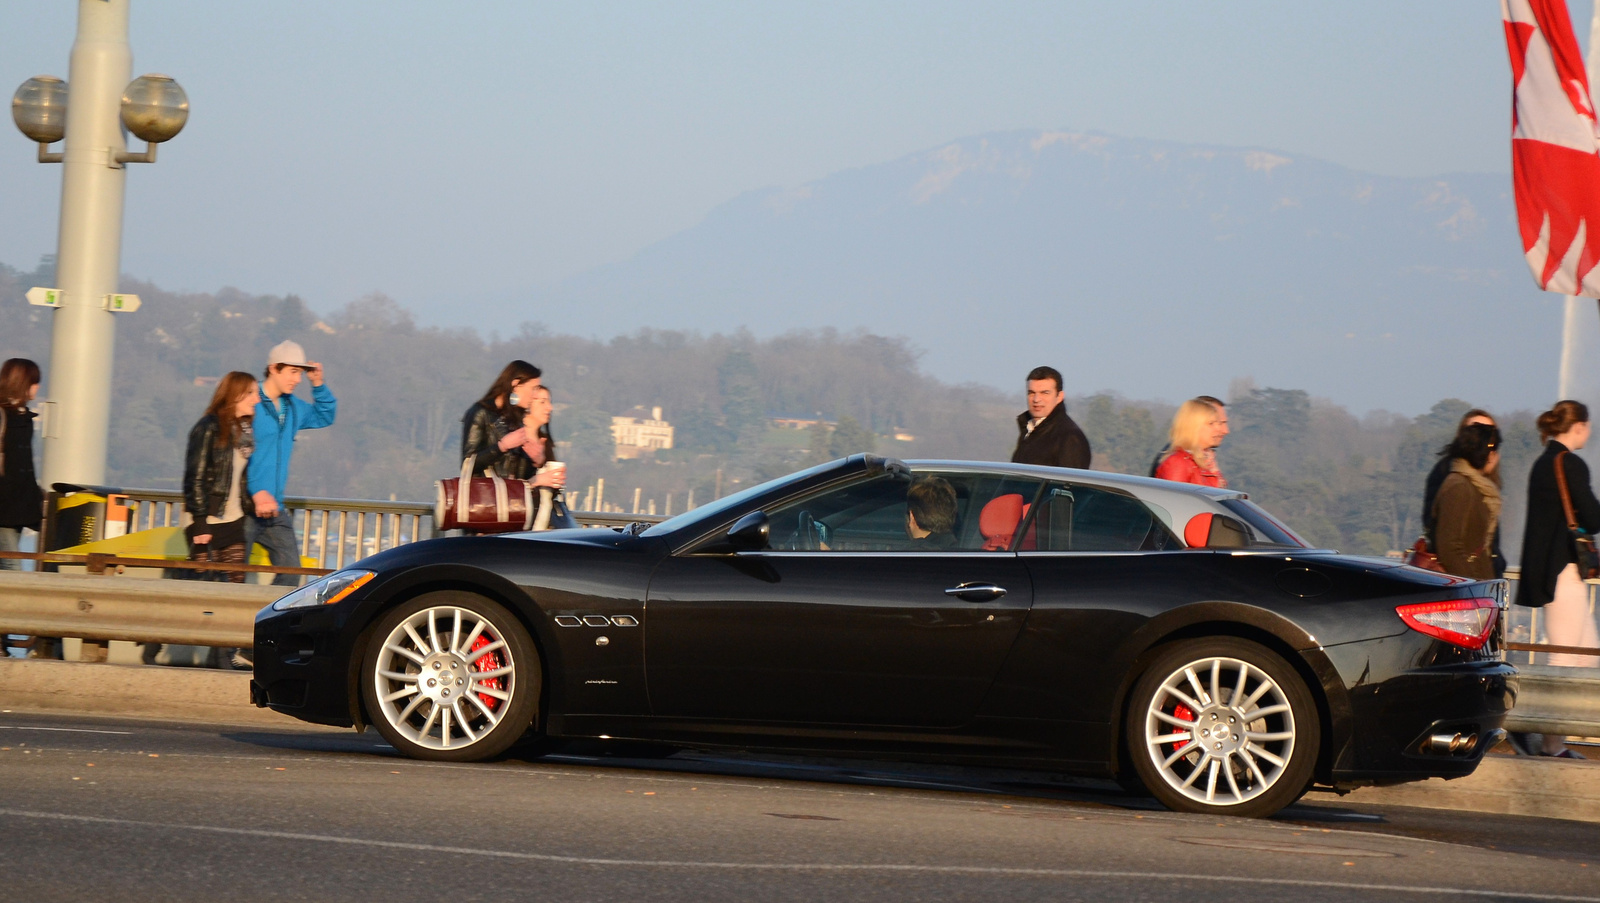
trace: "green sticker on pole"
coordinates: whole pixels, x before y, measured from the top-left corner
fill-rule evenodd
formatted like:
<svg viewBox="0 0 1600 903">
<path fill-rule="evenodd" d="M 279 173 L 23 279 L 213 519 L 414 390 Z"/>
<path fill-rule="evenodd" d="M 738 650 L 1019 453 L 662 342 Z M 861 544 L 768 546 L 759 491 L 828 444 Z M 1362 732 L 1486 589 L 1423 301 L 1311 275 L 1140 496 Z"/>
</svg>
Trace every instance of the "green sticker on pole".
<svg viewBox="0 0 1600 903">
<path fill-rule="evenodd" d="M 105 298 L 105 309 L 114 312 L 130 312 L 137 311 L 142 303 L 137 295 L 129 294 L 107 294 Z"/>
<path fill-rule="evenodd" d="M 26 298 L 29 304 L 37 306 L 43 306 L 57 308 L 61 307 L 64 296 L 63 292 L 56 288 L 38 287 L 32 287 L 26 294 Z"/>
</svg>

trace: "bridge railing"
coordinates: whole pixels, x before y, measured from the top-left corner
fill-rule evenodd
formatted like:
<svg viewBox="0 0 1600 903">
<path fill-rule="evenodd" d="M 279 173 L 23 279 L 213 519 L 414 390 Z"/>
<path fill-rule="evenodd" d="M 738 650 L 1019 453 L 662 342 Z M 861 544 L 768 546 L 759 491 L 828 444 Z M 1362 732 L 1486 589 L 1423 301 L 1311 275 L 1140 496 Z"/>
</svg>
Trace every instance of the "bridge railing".
<svg viewBox="0 0 1600 903">
<path fill-rule="evenodd" d="M 1505 644 L 1508 660 L 1518 664 L 1538 665 L 1550 663 L 1549 656 L 1557 654 L 1571 654 L 1600 656 L 1600 649 L 1550 644 L 1547 632 L 1548 619 L 1542 608 L 1531 608 L 1512 604 L 1506 611 Z M 1588 597 L 1588 610 L 1591 620 L 1596 616 L 1597 597 L 1600 593 L 1600 580 L 1585 580 Z M 1505 576 L 1511 584 L 1508 596 L 1514 601 L 1521 574 L 1520 567 L 1508 567 Z"/>
<path fill-rule="evenodd" d="M 436 535 L 432 503 L 419 502 L 289 497 L 284 500 L 285 509 L 291 514 L 302 557 L 314 558 L 318 569 L 336 569 L 382 550 Z M 134 489 L 125 492 L 130 510 L 128 529 L 129 533 L 159 527 L 183 526 L 186 522 L 180 491 Z M 634 522 L 657 522 L 666 518 L 653 515 L 572 511 L 574 518 L 584 527 L 612 527 Z"/>
</svg>

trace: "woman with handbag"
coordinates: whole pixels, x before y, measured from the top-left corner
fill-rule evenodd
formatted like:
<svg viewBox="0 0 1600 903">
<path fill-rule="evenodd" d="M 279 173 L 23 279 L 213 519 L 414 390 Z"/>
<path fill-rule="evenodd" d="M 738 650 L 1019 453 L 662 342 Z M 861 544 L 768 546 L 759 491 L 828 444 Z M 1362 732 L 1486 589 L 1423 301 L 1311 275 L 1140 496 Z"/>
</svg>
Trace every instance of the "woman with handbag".
<svg viewBox="0 0 1600 903">
<path fill-rule="evenodd" d="M 552 406 L 548 388 L 522 385 L 516 393 L 518 405 L 507 404 L 505 413 L 485 430 L 488 435 L 501 437 L 496 440 L 497 455 L 482 476 L 472 475 L 473 457 L 464 457 L 460 477 L 436 481 L 435 525 L 440 530 L 458 529 L 477 534 L 574 527 L 578 525 L 556 497 L 565 484 L 565 464 L 555 460 L 555 448 L 547 429 Z"/>
<path fill-rule="evenodd" d="M 1435 549 L 1440 564 L 1446 573 L 1478 580 L 1494 579 L 1498 576 L 1493 558 L 1494 542 L 1501 509 L 1500 488 L 1495 478 L 1500 460 L 1498 449 L 1501 439 L 1498 429 L 1492 426 L 1473 424 L 1462 427 L 1446 452 L 1450 467 L 1435 496 L 1432 518 Z"/>
<path fill-rule="evenodd" d="M 1452 450 L 1455 446 L 1453 438 L 1451 443 L 1444 446 L 1438 453 L 1438 459 L 1425 480 L 1421 517 L 1422 533 L 1408 556 L 1408 563 L 1439 572 L 1435 531 L 1435 502 L 1439 489 L 1452 470 L 1453 461 Z M 1464 413 L 1458 424 L 1457 438 L 1466 427 L 1478 424 L 1497 427 L 1497 423 L 1491 414 L 1481 408 L 1473 408 Z M 1506 561 L 1500 547 L 1500 537 L 1497 529 L 1491 548 L 1496 577 L 1504 576 Z M 1496 469 L 1490 475 L 1497 485 L 1501 484 L 1502 474 Z"/>
<path fill-rule="evenodd" d="M 491 468 L 502 476 L 506 475 L 502 470 L 506 465 L 505 457 L 521 444 L 506 442 L 506 435 L 516 429 L 519 419 L 526 409 L 532 390 L 540 385 L 541 370 L 524 360 L 515 360 L 506 365 L 482 398 L 469 407 L 462 419 L 463 425 L 461 459 L 471 459 L 470 476 L 482 476 Z"/>
<path fill-rule="evenodd" d="M 1588 594 L 1583 580 L 1599 566 L 1591 536 L 1600 529 L 1600 505 L 1591 488 L 1588 466 L 1574 451 L 1583 448 L 1590 435 L 1590 418 L 1586 404 L 1565 399 L 1538 417 L 1537 424 L 1546 449 L 1530 471 L 1527 515 L 1516 604 L 1544 608 L 1547 640 L 1552 645 L 1600 647 L 1594 618 L 1588 613 Z M 1600 663 L 1594 655 L 1550 654 L 1549 664 L 1576 667 L 1593 667 Z M 1544 736 L 1543 755 L 1581 758 L 1554 735 Z"/>
</svg>

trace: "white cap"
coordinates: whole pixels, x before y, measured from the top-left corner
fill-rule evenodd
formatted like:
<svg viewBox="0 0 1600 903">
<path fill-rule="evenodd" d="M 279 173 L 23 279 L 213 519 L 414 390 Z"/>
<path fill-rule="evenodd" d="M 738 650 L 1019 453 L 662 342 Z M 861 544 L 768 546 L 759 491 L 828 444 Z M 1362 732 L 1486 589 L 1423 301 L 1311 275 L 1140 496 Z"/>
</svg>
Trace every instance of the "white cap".
<svg viewBox="0 0 1600 903">
<path fill-rule="evenodd" d="M 303 349 L 299 344 L 293 341 L 286 340 L 273 347 L 269 352 L 268 361 L 269 367 L 279 364 L 285 364 L 304 368 L 309 366 Z"/>
</svg>

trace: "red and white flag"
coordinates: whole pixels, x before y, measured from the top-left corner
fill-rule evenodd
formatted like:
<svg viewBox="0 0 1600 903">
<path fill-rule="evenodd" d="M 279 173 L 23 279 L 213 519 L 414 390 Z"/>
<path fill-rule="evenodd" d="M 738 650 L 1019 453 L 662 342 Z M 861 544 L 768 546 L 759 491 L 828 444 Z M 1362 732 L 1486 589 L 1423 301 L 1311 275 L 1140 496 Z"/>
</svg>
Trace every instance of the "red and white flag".
<svg viewBox="0 0 1600 903">
<path fill-rule="evenodd" d="M 1515 196 L 1522 246 L 1536 282 L 1546 291 L 1600 298 L 1600 179 L 1600 137 L 1582 56 L 1563 0 L 1500 0 L 1514 81 L 1512 153 Z"/>
</svg>

